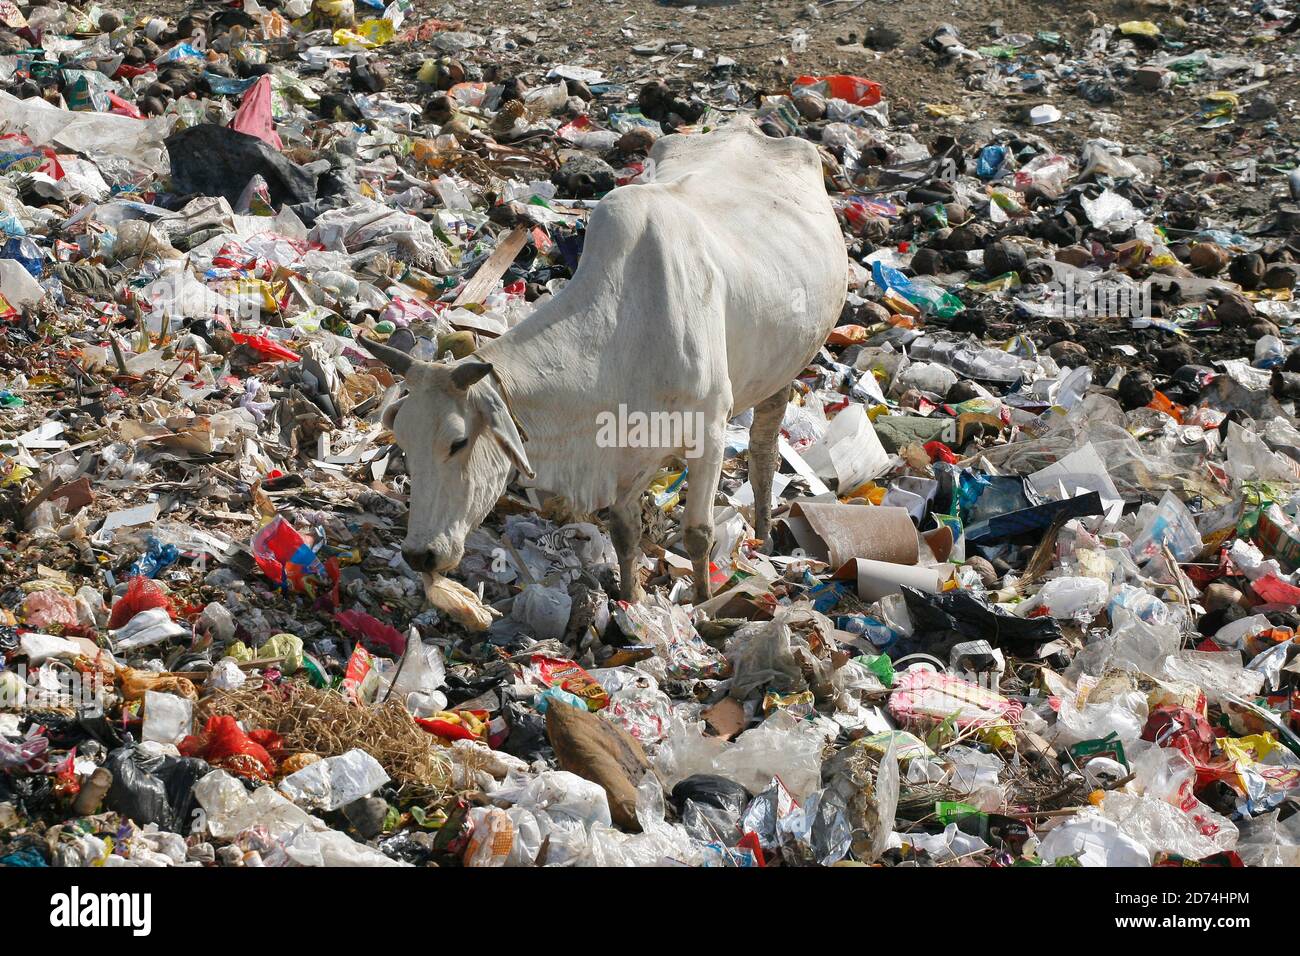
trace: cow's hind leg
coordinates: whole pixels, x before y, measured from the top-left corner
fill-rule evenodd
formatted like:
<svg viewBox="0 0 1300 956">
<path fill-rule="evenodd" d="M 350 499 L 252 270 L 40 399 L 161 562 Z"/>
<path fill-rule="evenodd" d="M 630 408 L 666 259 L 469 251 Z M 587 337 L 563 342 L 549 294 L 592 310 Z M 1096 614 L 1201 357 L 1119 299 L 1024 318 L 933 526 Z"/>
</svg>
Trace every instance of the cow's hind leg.
<svg viewBox="0 0 1300 956">
<path fill-rule="evenodd" d="M 789 386 L 754 407 L 752 421 L 749 433 L 748 476 L 754 493 L 755 537 L 765 544 L 770 531 L 772 506 L 772 485 L 779 460 L 778 441 L 780 429 L 788 403 Z"/>
<path fill-rule="evenodd" d="M 685 549 L 693 564 L 696 603 L 700 603 L 710 598 L 711 590 L 709 575 L 710 557 L 714 543 L 713 506 L 721 471 L 724 441 L 725 417 L 721 423 L 710 423 L 703 429 L 704 434 L 698 448 L 698 455 L 688 459 L 689 474 L 685 511 L 683 541 Z"/>
<path fill-rule="evenodd" d="M 620 579 L 620 595 L 623 600 L 636 603 L 643 599 L 644 595 L 637 572 L 643 526 L 639 492 L 624 498 L 610 508 L 610 530 L 619 565 Z"/>
</svg>

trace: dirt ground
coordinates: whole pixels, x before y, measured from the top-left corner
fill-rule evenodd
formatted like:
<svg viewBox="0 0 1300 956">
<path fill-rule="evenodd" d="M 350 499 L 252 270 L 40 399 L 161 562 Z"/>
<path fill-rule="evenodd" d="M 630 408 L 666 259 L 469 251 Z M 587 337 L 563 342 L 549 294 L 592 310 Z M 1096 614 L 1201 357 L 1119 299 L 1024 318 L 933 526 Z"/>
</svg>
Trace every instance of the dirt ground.
<svg viewBox="0 0 1300 956">
<path fill-rule="evenodd" d="M 1096 106 L 1076 94 L 1075 63 L 1100 71 L 1115 57 L 1085 54 L 1089 34 L 1099 25 L 1151 19 L 1186 52 L 1203 49 L 1216 56 L 1242 55 L 1272 66 L 1265 89 L 1279 107 L 1277 122 L 1284 132 L 1293 118 L 1299 81 L 1293 72 L 1299 44 L 1293 37 L 1261 44 L 1255 35 L 1270 18 L 1252 14 L 1245 6 L 1215 2 L 1191 8 L 1166 0 L 1072 3 L 1061 0 L 863 2 L 849 0 L 815 3 L 792 0 L 745 0 L 727 7 L 673 8 L 652 0 L 554 0 L 542 3 L 513 0 L 463 0 L 435 11 L 440 16 L 455 16 L 484 35 L 501 28 L 514 39 L 531 32 L 536 42 L 513 53 L 520 65 L 534 62 L 541 68 L 559 62 L 599 67 L 616 79 L 635 80 L 658 76 L 695 83 L 706 100 L 716 80 L 709 72 L 720 56 L 736 60 L 734 75 L 767 92 L 783 92 L 791 77 L 804 73 L 848 72 L 882 82 L 896 128 L 912 118 L 922 139 L 947 132 L 974 139 L 993 126 L 1014 124 L 1018 110 L 1043 102 L 1053 103 L 1065 114 L 1060 122 L 1038 130 L 1063 150 L 1100 133 L 1127 144 L 1147 144 L 1160 150 L 1174 168 L 1198 160 L 1230 161 L 1252 155 L 1263 161 L 1286 158 L 1292 144 L 1253 130 L 1197 128 L 1199 86 L 1144 93 L 1123 82 L 1114 84 L 1117 101 Z M 990 45 L 999 34 L 1058 33 L 1070 48 L 1026 47 L 1031 65 L 1051 76 L 1052 64 L 1043 54 L 1055 57 L 1065 75 L 1032 94 L 972 89 L 992 65 L 967 61 L 945 63 L 923 43 L 941 22 L 954 25 L 968 48 Z M 660 38 L 670 45 L 656 57 L 637 55 L 631 48 Z M 928 115 L 926 104 L 961 107 L 960 116 L 946 120 Z M 794 54 L 791 39 L 800 29 L 808 34 L 806 51 Z M 1236 74 L 1226 89 L 1246 85 L 1246 74 Z M 685 44 L 689 49 L 673 54 L 672 44 Z"/>
</svg>

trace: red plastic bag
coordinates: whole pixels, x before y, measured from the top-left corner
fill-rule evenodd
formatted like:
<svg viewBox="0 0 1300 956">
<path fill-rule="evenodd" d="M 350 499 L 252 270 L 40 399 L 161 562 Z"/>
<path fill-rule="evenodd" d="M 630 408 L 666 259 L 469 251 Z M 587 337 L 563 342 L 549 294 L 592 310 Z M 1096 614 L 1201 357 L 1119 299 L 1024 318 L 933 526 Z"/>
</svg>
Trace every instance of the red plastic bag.
<svg viewBox="0 0 1300 956">
<path fill-rule="evenodd" d="M 271 753 L 281 753 L 283 744 L 279 735 L 269 730 L 256 730 L 249 734 L 243 733 L 234 717 L 226 715 L 217 715 L 209 718 L 201 734 L 186 736 L 177 747 L 183 756 L 200 757 L 216 768 L 222 769 L 235 775 L 269 781 L 276 772 L 276 763 Z"/>
<path fill-rule="evenodd" d="M 358 639 L 369 645 L 381 647 L 389 652 L 395 657 L 401 657 L 406 648 L 406 638 L 401 632 L 389 625 L 362 611 L 350 610 L 337 613 L 334 618 L 352 638 Z"/>
<path fill-rule="evenodd" d="M 880 84 L 861 77 L 850 75 L 834 75 L 823 77 L 805 76 L 797 77 L 792 85 L 793 89 L 809 86 L 813 86 L 825 96 L 844 100 L 855 105 L 867 107 L 880 102 L 882 95 L 882 88 Z"/>
<path fill-rule="evenodd" d="M 956 464 L 959 460 L 958 456 L 946 445 L 938 440 L 935 440 L 924 444 L 924 449 L 930 458 L 931 462 L 943 461 L 948 464 Z"/>
<path fill-rule="evenodd" d="M 170 617 L 175 618 L 175 611 L 169 597 L 155 581 L 140 574 L 130 579 L 127 592 L 113 604 L 108 626 L 111 630 L 123 627 L 137 614 L 143 611 L 161 607 L 166 609 Z"/>
<path fill-rule="evenodd" d="M 300 361 L 299 355 L 265 336 L 235 332 L 231 332 L 232 339 L 238 344 L 243 344 L 249 346 L 270 360 Z"/>
</svg>

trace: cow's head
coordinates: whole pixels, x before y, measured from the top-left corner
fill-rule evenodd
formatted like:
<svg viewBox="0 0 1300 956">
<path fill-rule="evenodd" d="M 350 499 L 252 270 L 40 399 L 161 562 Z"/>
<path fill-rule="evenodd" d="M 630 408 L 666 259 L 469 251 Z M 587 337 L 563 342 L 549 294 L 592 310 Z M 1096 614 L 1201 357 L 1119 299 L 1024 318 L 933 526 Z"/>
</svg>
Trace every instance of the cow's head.
<svg viewBox="0 0 1300 956">
<path fill-rule="evenodd" d="M 449 571 L 461 563 L 466 535 L 486 517 L 506 486 L 512 465 L 531 478 L 533 474 L 522 441 L 506 405 L 490 377 L 493 365 L 468 358 L 456 363 L 418 361 L 395 349 L 362 337 L 361 344 L 395 372 L 404 375 L 408 393 L 385 412 L 383 420 L 403 450 L 411 485 L 407 534 L 402 547 L 407 564 L 419 571 Z"/>
</svg>

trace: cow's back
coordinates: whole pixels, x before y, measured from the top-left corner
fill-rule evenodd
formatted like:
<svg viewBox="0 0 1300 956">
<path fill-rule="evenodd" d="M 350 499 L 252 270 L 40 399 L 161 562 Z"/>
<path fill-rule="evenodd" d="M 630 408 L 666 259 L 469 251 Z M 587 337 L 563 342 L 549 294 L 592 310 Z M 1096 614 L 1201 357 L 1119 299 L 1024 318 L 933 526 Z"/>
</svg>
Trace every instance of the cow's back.
<svg viewBox="0 0 1300 956">
<path fill-rule="evenodd" d="M 695 249 L 712 263 L 722 285 L 729 371 L 737 411 L 759 402 L 790 381 L 821 345 L 843 308 L 847 268 L 844 241 L 824 186 L 821 160 L 814 145 L 798 138 L 769 138 L 745 118 L 716 131 L 700 135 L 672 135 L 659 140 L 651 154 L 656 164 L 655 183 L 677 196 L 680 219 L 694 224 L 692 240 L 678 247 Z"/>
</svg>

